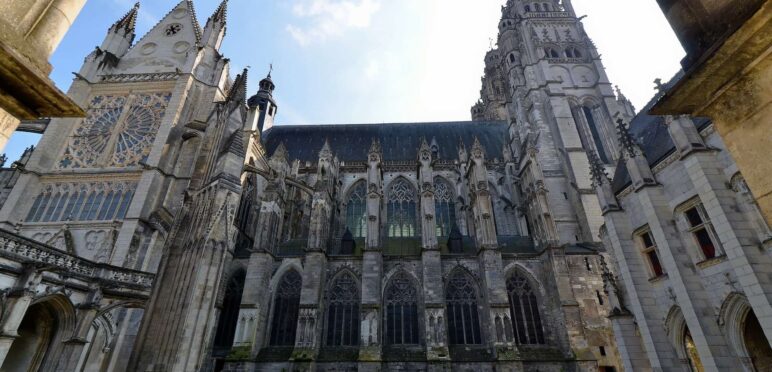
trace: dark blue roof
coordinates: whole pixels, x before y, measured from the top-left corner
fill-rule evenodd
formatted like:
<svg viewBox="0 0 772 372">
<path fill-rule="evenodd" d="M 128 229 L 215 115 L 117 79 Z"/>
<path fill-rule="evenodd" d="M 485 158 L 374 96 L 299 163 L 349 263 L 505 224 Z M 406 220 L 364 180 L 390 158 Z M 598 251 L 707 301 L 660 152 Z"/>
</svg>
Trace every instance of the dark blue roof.
<svg viewBox="0 0 772 372">
<path fill-rule="evenodd" d="M 652 167 L 664 159 L 675 151 L 675 146 L 669 134 L 664 116 L 655 116 L 647 114 L 659 98 L 660 94 L 656 94 L 651 100 L 635 117 L 630 124 L 629 130 L 631 134 L 643 151 L 647 160 L 648 164 Z M 624 162 L 620 160 L 617 165 L 612 184 L 613 193 L 619 193 L 632 183 Z M 710 123 L 710 119 L 702 117 L 692 118 L 699 131 Z M 667 90 L 683 77 L 683 73 L 679 71 L 665 86 L 665 90 Z"/>
<path fill-rule="evenodd" d="M 417 159 L 417 152 L 423 137 L 431 145 L 433 139 L 438 147 L 439 158 L 445 160 L 455 160 L 458 156 L 458 145 L 462 140 L 469 152 L 476 136 L 485 150 L 487 159 L 501 158 L 503 149 L 508 137 L 508 126 L 506 121 L 466 121 L 460 122 L 369 124 L 313 125 L 286 125 L 274 126 L 264 133 L 262 139 L 268 154 L 272 154 L 281 142 L 289 151 L 289 159 L 316 162 L 320 151 L 326 139 L 330 142 L 332 152 L 342 161 L 347 162 L 365 161 L 373 139 L 380 140 L 384 161 L 408 161 Z"/>
</svg>

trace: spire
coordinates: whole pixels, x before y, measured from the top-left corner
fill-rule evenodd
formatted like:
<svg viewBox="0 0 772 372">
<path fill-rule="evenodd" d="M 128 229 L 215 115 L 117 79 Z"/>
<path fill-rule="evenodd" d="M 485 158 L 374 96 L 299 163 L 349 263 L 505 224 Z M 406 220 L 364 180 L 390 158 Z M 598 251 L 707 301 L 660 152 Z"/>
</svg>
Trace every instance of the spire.
<svg viewBox="0 0 772 372">
<path fill-rule="evenodd" d="M 331 159 L 332 157 L 332 152 L 331 147 L 329 143 L 329 138 L 326 138 L 323 146 L 319 153 L 319 158 L 322 159 Z"/>
<path fill-rule="evenodd" d="M 226 23 L 227 15 L 227 10 L 228 0 L 223 0 L 212 15 L 207 21 L 207 25 L 210 22 L 215 22 Z"/>
<path fill-rule="evenodd" d="M 137 19 L 138 15 L 138 11 L 140 7 L 140 3 L 136 2 L 132 9 L 110 27 L 110 31 L 118 33 L 117 32 L 122 29 L 125 34 L 134 33 Z"/>
<path fill-rule="evenodd" d="M 640 153 L 636 150 L 637 146 L 635 141 L 630 133 L 628 128 L 626 124 L 622 118 L 617 118 L 617 130 L 619 138 L 619 142 L 622 146 L 624 151 L 626 151 L 630 158 L 636 157 Z"/>
<path fill-rule="evenodd" d="M 272 68 L 272 64 L 270 64 L 268 73 L 266 77 L 260 81 L 259 86 L 259 90 L 258 94 L 263 93 L 269 97 L 273 95 L 272 94 L 275 88 L 275 85 L 272 80 L 271 76 L 273 67 Z"/>
<path fill-rule="evenodd" d="M 237 100 L 242 103 L 246 103 L 247 84 L 248 70 L 246 67 L 241 74 L 237 75 L 232 86 L 228 95 L 228 101 Z"/>
</svg>

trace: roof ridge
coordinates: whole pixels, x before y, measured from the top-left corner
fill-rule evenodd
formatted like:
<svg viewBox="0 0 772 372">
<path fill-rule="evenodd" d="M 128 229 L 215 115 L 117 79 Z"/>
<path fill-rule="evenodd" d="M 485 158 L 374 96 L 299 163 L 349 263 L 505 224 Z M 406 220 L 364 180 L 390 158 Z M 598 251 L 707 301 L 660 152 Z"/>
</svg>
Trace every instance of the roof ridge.
<svg viewBox="0 0 772 372">
<path fill-rule="evenodd" d="M 280 127 L 296 128 L 303 127 L 332 127 L 355 126 L 367 126 L 390 125 L 428 125 L 451 124 L 468 124 L 479 125 L 494 124 L 498 125 L 506 122 L 506 120 L 499 120 L 477 121 L 467 120 L 465 121 L 441 121 L 419 122 L 384 122 L 362 123 L 330 123 L 308 124 L 281 124 L 275 125 L 271 128 Z"/>
</svg>

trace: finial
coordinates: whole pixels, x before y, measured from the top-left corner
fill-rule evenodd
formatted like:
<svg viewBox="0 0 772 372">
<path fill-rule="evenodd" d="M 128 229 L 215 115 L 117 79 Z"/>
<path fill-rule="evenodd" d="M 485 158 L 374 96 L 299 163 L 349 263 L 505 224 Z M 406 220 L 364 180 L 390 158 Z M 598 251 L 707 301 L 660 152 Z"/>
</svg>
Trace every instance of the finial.
<svg viewBox="0 0 772 372">
<path fill-rule="evenodd" d="M 114 32 L 116 32 L 121 29 L 125 30 L 126 33 L 133 32 L 135 28 L 138 14 L 138 11 L 140 7 L 140 2 L 136 2 L 130 11 L 113 24 L 110 29 Z"/>
<path fill-rule="evenodd" d="M 636 144 L 625 122 L 622 118 L 617 118 L 617 130 L 620 142 L 627 153 L 632 158 L 638 155 L 636 151 Z"/>
<path fill-rule="evenodd" d="M 593 150 L 588 149 L 587 153 L 590 165 L 590 174 L 596 185 L 600 185 L 605 181 L 609 181 L 609 177 L 606 170 L 596 152 Z"/>
<path fill-rule="evenodd" d="M 271 78 L 271 77 L 273 66 L 271 62 L 269 65 L 269 71 L 267 77 L 267 78 Z"/>
<path fill-rule="evenodd" d="M 655 87 L 659 92 L 663 92 L 665 91 L 665 87 L 662 83 L 662 79 L 660 78 L 658 78 L 654 80 Z"/>
</svg>

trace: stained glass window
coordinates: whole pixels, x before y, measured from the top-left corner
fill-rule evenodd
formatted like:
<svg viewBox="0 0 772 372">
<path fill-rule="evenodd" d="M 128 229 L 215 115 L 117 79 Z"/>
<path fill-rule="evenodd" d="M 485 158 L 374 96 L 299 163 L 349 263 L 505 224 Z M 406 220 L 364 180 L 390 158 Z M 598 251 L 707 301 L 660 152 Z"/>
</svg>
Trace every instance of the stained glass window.
<svg viewBox="0 0 772 372">
<path fill-rule="evenodd" d="M 545 344 L 545 339 L 536 294 L 527 278 L 520 273 L 516 273 L 507 280 L 507 288 L 509 300 L 511 316 L 514 322 L 513 324 L 515 339 L 518 344 Z"/>
<path fill-rule="evenodd" d="M 97 182 L 82 184 L 48 184 L 36 198 L 26 218 L 26 222 L 87 221 L 100 221 L 124 218 L 127 209 L 136 185 L 132 183 Z"/>
<path fill-rule="evenodd" d="M 413 237 L 417 236 L 417 220 L 416 216 L 417 212 L 417 197 L 415 189 L 409 181 L 403 178 L 397 178 L 392 184 L 388 193 L 387 216 L 387 232 L 389 237 Z"/>
<path fill-rule="evenodd" d="M 360 300 L 358 284 L 354 277 L 348 273 L 343 273 L 336 278 L 329 290 L 328 299 L 326 334 L 326 344 L 329 346 L 358 346 L 360 334 L 359 332 L 360 314 L 359 306 Z"/>
<path fill-rule="evenodd" d="M 352 187 L 346 206 L 346 227 L 351 233 L 353 238 L 361 238 L 366 237 L 367 231 L 366 200 L 366 186 L 364 181 L 360 181 L 356 185 Z"/>
<path fill-rule="evenodd" d="M 282 278 L 277 287 L 274 301 L 273 316 L 270 339 L 270 344 L 274 346 L 294 346 L 297 326 L 302 279 L 299 273 L 294 270 L 289 270 Z"/>
<path fill-rule="evenodd" d="M 446 237 L 450 236 L 450 232 L 456 223 L 455 205 L 452 188 L 447 181 L 439 177 L 434 179 L 435 199 L 435 210 L 436 232 L 436 236 Z"/>
<path fill-rule="evenodd" d="M 417 290 L 407 273 L 399 272 L 392 278 L 387 286 L 385 293 L 386 317 L 386 339 L 388 344 L 393 345 L 407 345 L 419 343 L 418 314 L 418 295 Z"/>
<path fill-rule="evenodd" d="M 86 118 L 76 128 L 69 139 L 67 147 L 59 163 L 59 168 L 81 168 L 107 166 L 135 166 L 146 159 L 164 115 L 166 107 L 171 97 L 171 93 L 143 93 L 129 96 L 115 96 L 107 95 L 94 97 L 90 103 Z"/>
<path fill-rule="evenodd" d="M 453 345 L 466 344 L 481 344 L 481 337 L 480 324 L 477 303 L 477 294 L 476 287 L 473 280 L 468 274 L 458 270 L 453 273 L 448 282 L 446 290 L 446 297 L 448 328 L 449 343 Z"/>
</svg>

